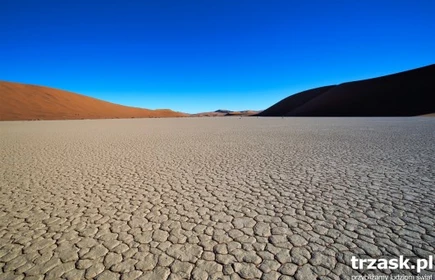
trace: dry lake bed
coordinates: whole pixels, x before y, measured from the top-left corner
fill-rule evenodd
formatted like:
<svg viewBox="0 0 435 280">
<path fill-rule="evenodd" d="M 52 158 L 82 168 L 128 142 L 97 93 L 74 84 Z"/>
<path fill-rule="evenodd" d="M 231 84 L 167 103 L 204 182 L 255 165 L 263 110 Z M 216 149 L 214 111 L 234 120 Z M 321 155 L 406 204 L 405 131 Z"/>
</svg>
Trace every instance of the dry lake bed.
<svg viewBox="0 0 435 280">
<path fill-rule="evenodd" d="M 395 269 L 370 270 L 352 268 L 351 258 L 397 258 L 401 255 L 414 259 L 428 259 L 435 251 L 435 118 L 205 118 L 0 122 L 0 279 L 309 279 L 351 279 L 351 275 L 417 275 L 415 270 Z M 434 273 L 434 269 L 424 269 L 421 274 Z"/>
</svg>

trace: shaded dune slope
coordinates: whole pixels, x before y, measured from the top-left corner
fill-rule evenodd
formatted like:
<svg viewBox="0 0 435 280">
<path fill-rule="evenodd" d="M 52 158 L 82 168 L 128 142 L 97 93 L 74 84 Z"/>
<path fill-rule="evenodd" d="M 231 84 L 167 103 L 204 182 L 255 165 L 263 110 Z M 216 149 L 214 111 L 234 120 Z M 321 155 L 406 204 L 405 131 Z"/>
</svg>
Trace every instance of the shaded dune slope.
<svg viewBox="0 0 435 280">
<path fill-rule="evenodd" d="M 175 117 L 184 116 L 185 114 L 176 112 L 169 110 L 153 110 L 124 106 L 77 94 L 65 91 L 47 87 L 0 81 L 0 120 L 33 120 L 37 119 L 44 120 L 73 119 L 91 119 L 114 118 L 133 118 L 156 117 Z"/>
<path fill-rule="evenodd" d="M 428 66 L 394 74 L 371 79 L 345 83 L 336 86 L 324 87 L 306 91 L 293 95 L 277 103 L 259 114 L 261 116 L 413 116 L 431 113 L 435 112 L 435 65 Z"/>
<path fill-rule="evenodd" d="M 317 97 L 335 86 L 326 86 L 304 91 L 294 95 L 288 97 L 282 100 L 265 110 L 258 114 L 260 116 L 283 116 L 299 107 L 312 99 Z"/>
</svg>

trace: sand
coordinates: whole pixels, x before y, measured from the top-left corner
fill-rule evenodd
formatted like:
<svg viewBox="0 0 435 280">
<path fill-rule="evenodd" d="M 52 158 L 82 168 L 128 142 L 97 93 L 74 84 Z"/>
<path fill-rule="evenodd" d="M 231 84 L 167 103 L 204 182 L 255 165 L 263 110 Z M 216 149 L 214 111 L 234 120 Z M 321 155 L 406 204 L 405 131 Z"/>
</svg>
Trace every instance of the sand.
<svg viewBox="0 0 435 280">
<path fill-rule="evenodd" d="M 344 83 L 334 86 L 327 86 L 304 91 L 290 96 L 282 100 L 263 111 L 258 115 L 265 116 L 416 116 L 435 112 L 435 84 L 434 80 L 435 74 L 435 64 L 431 65 L 393 74 L 375 78 Z"/>
<path fill-rule="evenodd" d="M 415 256 L 426 258 L 435 251 L 435 119 L 431 118 L 198 118 L 13 122 L 0 122 L 0 279 L 84 279 L 163 279 L 317 279 L 337 279 L 363 273 L 350 267 L 350 257 Z M 370 274 L 395 274 L 410 275 L 412 271 L 370 271 Z"/>
<path fill-rule="evenodd" d="M 83 119 L 134 118 L 165 117 L 180 117 L 187 115 L 166 109 L 152 110 L 140 108 L 124 106 L 112 103 L 75 93 L 48 87 L 9 82 L 0 81 L 0 120 L 60 120 Z"/>
</svg>

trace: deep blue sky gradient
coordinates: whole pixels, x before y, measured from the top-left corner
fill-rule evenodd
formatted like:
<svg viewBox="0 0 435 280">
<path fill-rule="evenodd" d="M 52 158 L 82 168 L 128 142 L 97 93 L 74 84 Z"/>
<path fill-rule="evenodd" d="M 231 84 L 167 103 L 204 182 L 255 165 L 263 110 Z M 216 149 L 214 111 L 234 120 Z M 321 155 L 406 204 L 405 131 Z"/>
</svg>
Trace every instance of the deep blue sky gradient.
<svg viewBox="0 0 435 280">
<path fill-rule="evenodd" d="M 360 1 L 338 0 L 325 1 L 321 0 L 300 1 L 286 0 L 198 0 L 168 1 L 58 0 L 0 0 L 0 80 L 12 81 L 49 86 L 67 90 L 122 104 L 150 108 L 169 108 L 190 113 L 220 109 L 264 109 L 290 94 L 314 87 L 383 75 L 435 63 L 435 0 L 403 1 L 368 0 Z"/>
</svg>

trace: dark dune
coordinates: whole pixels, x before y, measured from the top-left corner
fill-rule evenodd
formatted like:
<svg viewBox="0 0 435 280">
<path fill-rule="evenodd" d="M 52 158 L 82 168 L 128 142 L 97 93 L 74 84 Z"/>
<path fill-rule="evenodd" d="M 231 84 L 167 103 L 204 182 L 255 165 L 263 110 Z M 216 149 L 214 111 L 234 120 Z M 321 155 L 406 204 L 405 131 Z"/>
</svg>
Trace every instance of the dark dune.
<svg viewBox="0 0 435 280">
<path fill-rule="evenodd" d="M 43 120 L 88 119 L 121 118 L 171 117 L 176 117 L 185 116 L 185 114 L 165 109 L 159 110 L 153 110 L 124 106 L 77 94 L 65 91 L 47 87 L 0 81 L 0 120 Z"/>
<path fill-rule="evenodd" d="M 323 87 L 317 88 L 304 91 L 294 95 L 292 95 L 282 100 L 265 110 L 258 114 L 260 116 L 282 116 L 287 115 L 287 113 L 295 109 L 304 104 L 312 99 L 317 97 L 335 86 L 325 86 Z"/>
<path fill-rule="evenodd" d="M 414 116 L 432 113 L 435 111 L 435 65 L 428 66 L 394 74 L 371 79 L 364 80 L 340 84 L 341 85 L 318 88 L 302 92 L 291 96 L 281 101 L 262 112 L 258 116 Z"/>
</svg>

